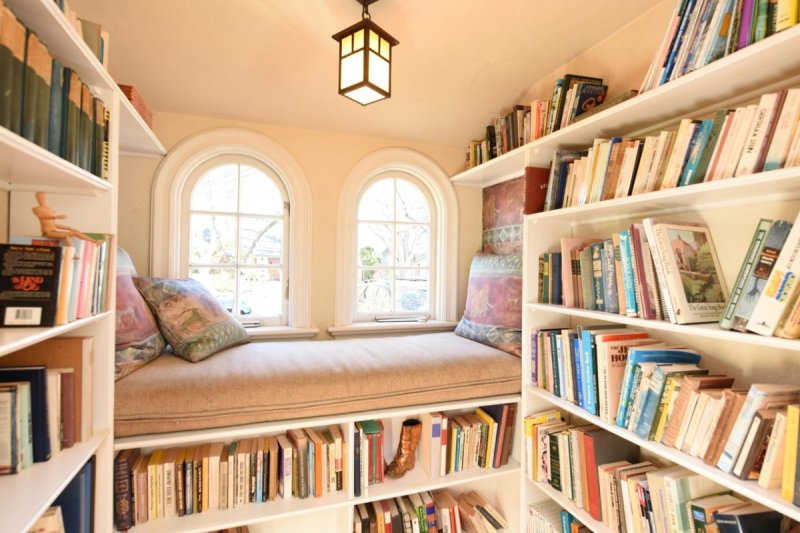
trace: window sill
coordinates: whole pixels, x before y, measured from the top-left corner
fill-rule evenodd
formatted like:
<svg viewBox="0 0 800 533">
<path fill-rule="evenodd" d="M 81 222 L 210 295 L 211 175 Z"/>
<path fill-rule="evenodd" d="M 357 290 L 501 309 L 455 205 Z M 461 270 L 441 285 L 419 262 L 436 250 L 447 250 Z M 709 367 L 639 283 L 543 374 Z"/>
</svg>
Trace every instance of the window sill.
<svg viewBox="0 0 800 533">
<path fill-rule="evenodd" d="M 319 332 L 319 328 L 303 328 L 287 326 L 258 326 L 260 327 L 245 328 L 251 340 L 255 341 L 273 339 L 309 339 Z"/>
<path fill-rule="evenodd" d="M 341 337 L 394 334 L 415 333 L 442 331 L 451 331 L 455 329 L 457 322 L 451 322 L 430 320 L 424 323 L 414 322 L 397 322 L 393 323 L 363 322 L 354 323 L 346 326 L 333 326 L 328 328 L 328 332 L 335 337 Z"/>
</svg>

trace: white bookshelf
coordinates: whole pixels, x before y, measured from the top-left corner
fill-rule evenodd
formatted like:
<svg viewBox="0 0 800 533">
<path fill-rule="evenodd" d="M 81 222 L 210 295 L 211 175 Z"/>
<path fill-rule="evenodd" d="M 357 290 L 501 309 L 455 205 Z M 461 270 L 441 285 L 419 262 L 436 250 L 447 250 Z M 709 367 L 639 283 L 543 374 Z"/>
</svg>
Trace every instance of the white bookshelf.
<svg viewBox="0 0 800 533">
<path fill-rule="evenodd" d="M 0 187 L 9 193 L 9 235 L 29 235 L 38 233 L 38 223 L 31 212 L 33 191 L 46 191 L 50 203 L 58 213 L 67 214 L 67 223 L 88 231 L 117 234 L 117 200 L 120 149 L 144 155 L 164 155 L 164 147 L 135 113 L 112 78 L 70 25 L 52 0 L 4 0 L 20 20 L 39 35 L 53 56 L 75 70 L 95 95 L 101 98 L 110 112 L 109 149 L 109 180 L 101 179 L 5 129 L 0 127 Z M 61 326 L 49 328 L 0 328 L 0 357 L 52 338 L 63 336 L 92 336 L 94 350 L 92 372 L 91 438 L 54 454 L 49 461 L 35 464 L 16 475 L 0 476 L 0 513 L 3 531 L 27 531 L 87 461 L 94 456 L 94 531 L 110 531 L 113 523 L 113 425 L 115 312 L 109 311 Z M 113 280 L 109 288 L 113 296 Z"/>
<path fill-rule="evenodd" d="M 552 500 L 558 503 L 562 508 L 566 510 L 584 525 L 595 533 L 614 533 L 613 530 L 604 525 L 603 523 L 594 519 L 589 512 L 576 506 L 573 501 L 560 491 L 557 490 L 548 484 L 540 482 L 533 482 L 528 480 L 527 485 L 534 493 L 539 491 Z M 547 500 L 538 500 L 542 502 Z"/>
<path fill-rule="evenodd" d="M 697 349 L 703 354 L 702 367 L 735 377 L 738 388 L 757 382 L 797 383 L 800 342 L 723 330 L 716 324 L 675 325 L 666 321 L 649 320 L 538 303 L 538 256 L 545 252 L 559 251 L 561 237 L 606 237 L 648 216 L 702 222 L 710 227 L 726 282 L 731 287 L 760 217 L 794 221 L 800 207 L 800 168 L 795 167 L 606 201 L 525 216 L 524 224 L 523 321 L 523 386 L 522 408 L 524 415 L 554 406 L 636 443 L 648 456 L 683 466 L 730 488 L 737 493 L 799 520 L 800 508 L 782 499 L 776 491 L 765 491 L 752 481 L 742 481 L 677 450 L 641 439 L 631 432 L 602 422 L 573 404 L 531 385 L 530 334 L 538 328 L 571 327 L 580 324 L 614 323 L 649 332 L 654 338 Z M 594 138 L 616 135 L 635 135 L 672 126 L 685 116 L 700 117 L 719 109 L 749 102 L 769 90 L 800 85 L 800 59 L 787 51 L 800 46 L 800 25 L 776 35 L 692 73 L 518 149 L 520 154 L 508 154 L 526 165 L 547 166 L 557 148 L 589 147 Z M 494 160 L 453 177 L 454 184 L 482 186 L 493 183 L 498 175 L 517 177 L 524 170 L 510 171 L 502 161 L 495 170 Z M 522 500 L 527 504 L 541 500 L 543 493 L 574 514 L 582 512 L 555 490 L 524 480 Z M 593 531 L 605 531 L 601 523 L 587 524 Z M 528 505 L 521 512 L 525 521 Z"/>
</svg>

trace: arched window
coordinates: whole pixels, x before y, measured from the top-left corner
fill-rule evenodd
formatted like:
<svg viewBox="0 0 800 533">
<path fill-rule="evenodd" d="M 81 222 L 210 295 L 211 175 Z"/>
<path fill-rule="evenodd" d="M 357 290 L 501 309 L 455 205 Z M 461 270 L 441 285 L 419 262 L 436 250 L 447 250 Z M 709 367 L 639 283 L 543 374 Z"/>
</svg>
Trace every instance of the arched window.
<svg viewBox="0 0 800 533">
<path fill-rule="evenodd" d="M 447 176 L 437 164 L 419 152 L 402 148 L 386 148 L 368 155 L 356 164 L 344 182 L 339 199 L 337 243 L 337 260 L 335 324 L 329 331 L 334 335 L 359 334 L 382 331 L 373 322 L 429 319 L 427 324 L 418 326 L 394 324 L 391 329 L 448 329 L 457 318 L 458 205 L 454 189 Z"/>
<path fill-rule="evenodd" d="M 432 308 L 433 292 L 432 265 L 435 261 L 435 234 L 431 231 L 432 219 L 432 203 L 423 185 L 411 175 L 404 172 L 387 172 L 381 174 L 368 184 L 360 198 L 357 219 L 357 271 L 356 320 L 371 320 L 407 315 L 428 317 Z"/>
<path fill-rule="evenodd" d="M 311 192 L 300 166 L 286 150 L 265 136 L 248 130 L 234 129 L 217 129 L 194 135 L 173 148 L 158 169 L 152 190 L 151 275 L 161 277 L 191 277 L 199 280 L 218 297 L 225 307 L 246 322 L 255 321 L 261 326 L 281 326 L 258 330 L 257 336 L 310 337 L 318 330 L 310 326 L 310 290 L 309 285 L 311 258 Z"/>
<path fill-rule="evenodd" d="M 207 161 L 194 172 L 185 189 L 188 205 L 188 236 L 185 271 L 189 277 L 202 282 L 230 312 L 248 321 L 256 321 L 263 325 L 285 325 L 288 303 L 286 285 L 287 278 L 286 257 L 288 246 L 288 201 L 283 183 L 268 167 L 253 159 L 241 156 L 220 156 Z"/>
</svg>

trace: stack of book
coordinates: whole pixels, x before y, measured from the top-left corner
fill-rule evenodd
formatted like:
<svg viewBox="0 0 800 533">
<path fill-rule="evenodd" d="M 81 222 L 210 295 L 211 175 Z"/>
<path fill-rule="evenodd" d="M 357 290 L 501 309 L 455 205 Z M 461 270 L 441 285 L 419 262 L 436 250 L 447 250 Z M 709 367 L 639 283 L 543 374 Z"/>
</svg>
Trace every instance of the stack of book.
<svg viewBox="0 0 800 533">
<path fill-rule="evenodd" d="M 774 0 L 770 1 L 748 0 L 678 0 L 668 25 L 667 30 L 655 55 L 641 88 L 642 92 L 652 89 L 711 63 L 798 23 L 798 7 L 795 0 Z"/>
<path fill-rule="evenodd" d="M 86 235 L 95 241 L 73 238 L 73 246 L 66 246 L 65 241 L 43 237 L 11 236 L 9 244 L 0 244 L 0 260 L 4 266 L 4 271 L 0 279 L 0 285 L 3 289 L 0 299 L 0 323 L 4 326 L 27 326 L 48 327 L 63 324 L 110 310 L 111 295 L 109 289 L 110 278 L 114 275 L 111 253 L 113 246 L 113 235 L 92 233 Z"/>
<path fill-rule="evenodd" d="M 800 87 L 763 94 L 758 103 L 731 109 L 721 109 L 712 117 L 681 120 L 676 130 L 667 130 L 644 138 L 618 137 L 595 139 L 588 151 L 557 150 L 552 163 L 545 210 L 576 206 L 648 192 L 719 180 L 800 165 Z"/>
<path fill-rule="evenodd" d="M 46 341 L 0 358 L 0 454 L 0 474 L 17 474 L 34 463 L 45 462 L 62 450 L 91 437 L 91 409 L 88 401 L 92 388 L 91 368 L 92 364 L 92 342 L 90 338 L 60 338 Z"/>
<path fill-rule="evenodd" d="M 34 32 L 24 26 L 4 3 L 0 1 L 0 62 L 4 73 L 0 85 L 0 125 L 101 178 L 108 179 L 108 113 L 104 102 L 96 97 L 73 69 L 63 66 L 59 60 L 52 57 L 47 47 Z"/>
<path fill-rule="evenodd" d="M 119 87 L 148 126 L 152 129 L 153 119 L 152 111 L 149 106 L 135 87 L 130 85 L 119 84 Z"/>
<path fill-rule="evenodd" d="M 430 478 L 442 477 L 452 472 L 458 472 L 472 468 L 498 468 L 507 464 L 513 443 L 514 428 L 516 416 L 516 404 L 503 404 L 479 407 L 472 413 L 450 414 L 442 412 L 421 414 L 422 430 L 419 447 L 419 459 L 423 469 Z"/>
<path fill-rule="evenodd" d="M 508 526 L 505 519 L 480 493 L 473 491 L 456 496 L 448 489 L 437 489 L 394 498 L 358 504 L 354 511 L 353 532 L 358 533 L 367 533 L 371 531 L 414 532 L 426 533 L 440 531 L 458 533 L 465 531 L 480 533 L 492 533 Z"/>
<path fill-rule="evenodd" d="M 547 501 L 535 503 L 528 506 L 528 521 L 526 529 L 527 533 L 589 533 L 591 530 L 578 521 L 573 515 L 559 506 L 557 502 L 549 500 Z"/>
<path fill-rule="evenodd" d="M 364 420 L 356 423 L 353 437 L 354 467 L 354 495 L 359 496 L 367 496 L 369 485 L 384 483 L 385 464 L 383 455 L 384 445 L 384 430 L 382 420 Z"/>
<path fill-rule="evenodd" d="M 120 531 L 158 518 L 188 515 L 244 506 L 250 503 L 260 503 L 282 499 L 320 497 L 345 489 L 347 446 L 340 426 L 332 425 L 324 428 L 292 429 L 283 434 L 241 439 L 231 443 L 216 442 L 183 448 L 157 449 L 148 454 L 138 448 L 122 450 L 115 459 L 114 476 L 115 524 Z"/>
</svg>

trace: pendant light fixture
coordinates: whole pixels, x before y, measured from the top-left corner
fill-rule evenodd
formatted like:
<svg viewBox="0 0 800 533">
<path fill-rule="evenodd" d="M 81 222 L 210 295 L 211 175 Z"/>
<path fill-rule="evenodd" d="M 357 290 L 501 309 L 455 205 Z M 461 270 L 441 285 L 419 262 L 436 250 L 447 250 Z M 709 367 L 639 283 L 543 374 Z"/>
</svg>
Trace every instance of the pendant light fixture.
<svg viewBox="0 0 800 533">
<path fill-rule="evenodd" d="M 372 21 L 368 9 L 368 5 L 378 0 L 356 0 L 362 7 L 362 20 L 332 36 L 339 44 L 339 93 L 365 106 L 391 96 L 391 62 L 392 48 L 400 43 Z"/>
</svg>

